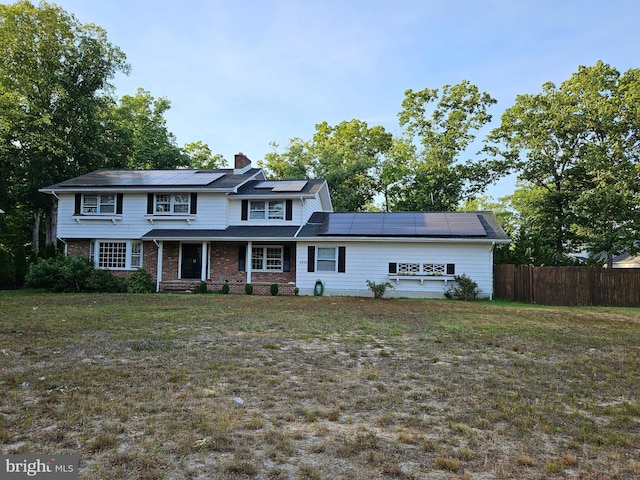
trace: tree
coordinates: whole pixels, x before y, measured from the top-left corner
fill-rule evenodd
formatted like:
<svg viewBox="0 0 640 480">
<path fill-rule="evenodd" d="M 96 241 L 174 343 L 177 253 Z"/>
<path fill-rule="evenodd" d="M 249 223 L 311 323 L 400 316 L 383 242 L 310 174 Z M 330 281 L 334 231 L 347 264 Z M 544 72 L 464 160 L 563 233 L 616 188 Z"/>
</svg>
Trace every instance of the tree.
<svg viewBox="0 0 640 480">
<path fill-rule="evenodd" d="M 124 95 L 120 100 L 120 104 L 112 110 L 114 124 L 129 138 L 129 147 L 123 167 L 133 169 L 169 169 L 189 166 L 190 158 L 177 146 L 175 136 L 168 131 L 164 115 L 169 110 L 171 105 L 168 99 L 161 97 L 156 99 L 149 92 L 139 88 L 134 96 Z"/>
<path fill-rule="evenodd" d="M 271 152 L 261 164 L 272 178 L 326 178 L 335 211 L 362 211 L 368 209 L 373 202 L 379 182 L 376 174 L 378 165 L 392 146 L 392 135 L 380 126 L 369 127 L 365 122 L 354 119 L 331 127 L 326 121 L 316 125 L 316 132 L 311 141 L 306 142 L 298 138 L 292 139 L 284 153 Z"/>
<path fill-rule="evenodd" d="M 201 141 L 196 141 L 185 144 L 183 148 L 183 152 L 189 159 L 189 167 L 197 169 L 211 169 L 222 168 L 226 166 L 227 162 L 221 154 L 212 154 L 209 146 Z"/>
<path fill-rule="evenodd" d="M 491 131 L 492 151 L 503 158 L 519 175 L 520 180 L 531 186 L 543 189 L 537 207 L 545 223 L 539 226 L 553 233 L 555 256 L 559 258 L 586 245 L 592 250 L 602 250 L 611 255 L 625 252 L 636 253 L 640 247 L 636 241 L 640 222 L 638 168 L 640 153 L 640 70 L 630 70 L 623 75 L 609 65 L 599 62 L 593 67 L 579 67 L 578 71 L 558 87 L 551 83 L 544 84 L 541 94 L 518 95 L 515 105 L 504 111 L 500 127 Z"/>
<path fill-rule="evenodd" d="M 104 164 L 105 156 L 100 142 L 103 129 L 100 113 L 105 104 L 105 95 L 111 88 L 110 81 L 118 71 L 128 72 L 125 55 L 108 41 L 105 30 L 93 25 L 82 25 L 58 6 L 43 2 L 37 7 L 27 1 L 20 1 L 12 5 L 0 5 L 0 150 L 0 199 L 4 205 L 26 205 L 33 213 L 33 250 L 38 252 L 40 239 L 39 229 L 43 216 L 47 224 L 48 242 L 55 242 L 55 215 L 53 197 L 38 193 L 39 188 L 80 174 Z"/>
<path fill-rule="evenodd" d="M 402 188 L 395 189 L 395 197 L 391 201 L 394 210 L 452 211 L 464 199 L 480 193 L 504 172 L 503 163 L 496 161 L 472 161 L 460 162 L 460 157 L 474 141 L 479 130 L 492 119 L 487 109 L 497 101 L 467 81 L 454 85 L 446 85 L 441 89 L 406 90 L 399 118 L 400 124 L 405 130 L 400 141 L 406 145 L 400 150 L 413 157 L 407 164 L 408 173 L 401 181 Z"/>
</svg>

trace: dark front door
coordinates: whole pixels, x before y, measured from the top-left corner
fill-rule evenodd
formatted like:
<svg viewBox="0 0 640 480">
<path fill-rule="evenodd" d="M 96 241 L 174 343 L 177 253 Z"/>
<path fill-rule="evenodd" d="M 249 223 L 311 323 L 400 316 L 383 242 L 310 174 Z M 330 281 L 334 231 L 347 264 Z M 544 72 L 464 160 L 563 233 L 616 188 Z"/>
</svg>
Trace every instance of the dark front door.
<svg viewBox="0 0 640 480">
<path fill-rule="evenodd" d="M 199 244 L 182 244 L 182 251 L 181 278 L 186 279 L 197 279 L 201 278 L 202 258 L 202 246 Z"/>
</svg>

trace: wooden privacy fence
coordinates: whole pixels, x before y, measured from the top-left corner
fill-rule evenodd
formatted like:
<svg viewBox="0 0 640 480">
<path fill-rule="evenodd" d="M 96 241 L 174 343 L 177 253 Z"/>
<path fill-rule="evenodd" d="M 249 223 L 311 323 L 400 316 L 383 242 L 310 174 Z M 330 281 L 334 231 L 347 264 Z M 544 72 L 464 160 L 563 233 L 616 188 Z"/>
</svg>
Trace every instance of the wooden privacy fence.
<svg viewBox="0 0 640 480">
<path fill-rule="evenodd" d="M 494 265 L 494 298 L 512 301 L 550 305 L 640 307 L 640 269 L 609 269 L 593 267 L 544 267 L 505 265 Z"/>
</svg>

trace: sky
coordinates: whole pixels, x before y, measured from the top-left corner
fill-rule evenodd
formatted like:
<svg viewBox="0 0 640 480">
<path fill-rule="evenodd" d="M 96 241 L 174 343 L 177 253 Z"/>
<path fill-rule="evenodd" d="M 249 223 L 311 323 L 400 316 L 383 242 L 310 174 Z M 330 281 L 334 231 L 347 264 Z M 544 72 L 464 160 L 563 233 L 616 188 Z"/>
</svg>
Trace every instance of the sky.
<svg viewBox="0 0 640 480">
<path fill-rule="evenodd" d="M 400 134 L 398 116 L 406 89 L 438 88 L 468 80 L 499 101 L 492 109 L 492 126 L 498 126 L 501 113 L 513 104 L 518 94 L 538 93 L 545 82 L 561 83 L 577 71 L 579 65 L 592 66 L 600 59 L 621 71 L 640 67 L 640 3 L 636 0 L 386 0 L 52 0 L 83 23 L 92 23 L 106 29 L 109 41 L 125 53 L 132 69 L 128 76 L 120 75 L 113 79 L 116 96 L 133 95 L 139 87 L 172 102 L 166 116 L 168 129 L 176 135 L 178 145 L 200 140 L 232 163 L 234 154 L 242 151 L 255 163 L 273 149 L 270 142 L 278 143 L 281 151 L 293 137 L 311 140 L 316 124 L 325 121 L 332 125 L 355 119 L 382 126 L 393 134 Z M 499 182 L 487 192 L 496 197 L 513 193 L 513 178 Z"/>
</svg>

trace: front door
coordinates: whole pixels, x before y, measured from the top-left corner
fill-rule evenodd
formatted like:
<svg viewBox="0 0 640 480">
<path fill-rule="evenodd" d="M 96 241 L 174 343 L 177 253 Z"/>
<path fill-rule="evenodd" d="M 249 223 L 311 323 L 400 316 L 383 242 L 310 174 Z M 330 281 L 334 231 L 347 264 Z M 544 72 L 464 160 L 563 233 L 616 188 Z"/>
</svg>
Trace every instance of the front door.
<svg viewBox="0 0 640 480">
<path fill-rule="evenodd" d="M 202 244 L 182 244 L 182 252 L 181 275 L 181 279 L 197 279 L 201 278 L 202 262 Z"/>
</svg>

